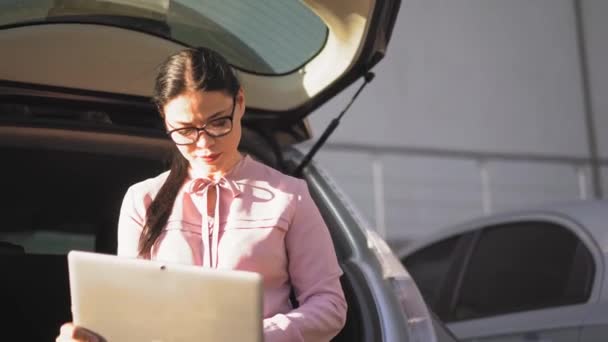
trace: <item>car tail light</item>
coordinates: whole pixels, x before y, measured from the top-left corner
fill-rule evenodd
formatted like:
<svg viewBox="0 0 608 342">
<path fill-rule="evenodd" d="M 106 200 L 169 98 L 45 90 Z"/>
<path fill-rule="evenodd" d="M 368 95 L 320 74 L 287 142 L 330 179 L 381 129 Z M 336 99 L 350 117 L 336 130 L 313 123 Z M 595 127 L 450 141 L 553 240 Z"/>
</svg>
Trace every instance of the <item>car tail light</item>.
<svg viewBox="0 0 608 342">
<path fill-rule="evenodd" d="M 391 284 L 398 298 L 410 335 L 410 341 L 415 342 L 436 342 L 437 340 L 433 327 L 432 320 L 426 305 L 414 281 L 384 240 L 375 232 L 371 230 L 367 230 L 367 236 L 368 246 L 374 253 L 378 259 L 381 265 L 384 279 L 388 280 Z"/>
</svg>

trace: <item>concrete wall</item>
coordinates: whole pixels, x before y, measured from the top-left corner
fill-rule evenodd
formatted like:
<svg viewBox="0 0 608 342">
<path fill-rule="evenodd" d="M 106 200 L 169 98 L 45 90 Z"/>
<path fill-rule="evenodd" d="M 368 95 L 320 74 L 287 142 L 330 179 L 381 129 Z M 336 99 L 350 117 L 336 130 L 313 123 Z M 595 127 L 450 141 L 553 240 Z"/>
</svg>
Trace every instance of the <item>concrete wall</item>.
<svg viewBox="0 0 608 342">
<path fill-rule="evenodd" d="M 591 108 L 595 121 L 596 132 L 599 152 L 601 157 L 608 158 L 608 51 L 608 42 L 606 38 L 608 34 L 608 22 L 606 18 L 608 14 L 608 1 L 602 0 L 583 0 L 582 3 L 585 38 L 588 53 L 587 58 L 589 73 Z"/>
<path fill-rule="evenodd" d="M 587 148 L 583 116 L 582 95 L 572 0 L 408 0 L 403 2 L 387 56 L 376 69 L 377 77 L 356 103 L 332 139 L 336 142 L 362 142 L 375 145 L 419 146 L 465 150 L 548 153 L 562 155 L 587 156 Z M 315 113 L 311 120 L 317 132 L 334 113 L 338 113 L 355 90 L 356 86 Z"/>
<path fill-rule="evenodd" d="M 359 97 L 317 160 L 324 165 L 377 229 L 393 240 L 427 232 L 480 215 L 549 202 L 593 197 L 591 175 L 588 160 L 590 153 L 586 122 L 584 90 L 574 2 L 570 0 L 409 0 L 403 2 L 387 56 L 375 70 L 377 77 Z M 589 67 L 592 73 L 593 104 L 599 148 L 603 157 L 608 155 L 608 96 L 602 96 L 608 86 L 608 44 L 604 43 L 608 28 L 604 19 L 608 13 L 608 2 L 601 0 L 585 0 L 583 4 L 583 18 L 589 49 Z M 320 133 L 332 118 L 340 112 L 357 88 L 357 84 L 311 115 L 310 120 L 315 132 Z"/>
</svg>

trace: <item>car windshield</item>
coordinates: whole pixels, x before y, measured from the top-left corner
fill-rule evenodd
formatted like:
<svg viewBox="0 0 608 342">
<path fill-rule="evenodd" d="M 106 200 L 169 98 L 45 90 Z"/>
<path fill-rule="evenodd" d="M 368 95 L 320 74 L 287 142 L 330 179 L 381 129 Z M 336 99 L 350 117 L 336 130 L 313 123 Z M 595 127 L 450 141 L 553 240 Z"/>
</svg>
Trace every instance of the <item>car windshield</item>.
<svg viewBox="0 0 608 342">
<path fill-rule="evenodd" d="M 298 69 L 317 54 L 325 43 L 327 36 L 327 28 L 317 15 L 316 15 L 299 0 L 267 0 L 262 2 L 229 0 L 218 1 L 214 0 L 10 0 L 0 2 L 0 26 L 56 22 L 96 23 L 117 26 L 146 32 L 165 37 L 190 46 L 206 46 L 221 52 L 237 68 L 258 74 L 275 75 L 288 73 Z"/>
</svg>

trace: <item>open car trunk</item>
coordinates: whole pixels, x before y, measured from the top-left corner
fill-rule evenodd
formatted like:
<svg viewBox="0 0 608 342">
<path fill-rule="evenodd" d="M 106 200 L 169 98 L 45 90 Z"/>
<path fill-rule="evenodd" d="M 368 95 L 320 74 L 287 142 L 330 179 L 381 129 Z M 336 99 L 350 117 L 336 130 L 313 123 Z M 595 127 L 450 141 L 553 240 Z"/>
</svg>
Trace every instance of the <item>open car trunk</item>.
<svg viewBox="0 0 608 342">
<path fill-rule="evenodd" d="M 53 341 L 61 324 L 71 320 L 69 286 L 66 253 L 73 249 L 115 254 L 118 216 L 122 199 L 129 186 L 146 178 L 155 176 L 168 168 L 166 161 L 170 146 L 167 141 L 154 138 L 136 138 L 120 134 L 81 132 L 72 130 L 13 126 L 0 126 L 0 147 L 5 167 L 0 186 L 3 190 L 2 203 L 3 224 L 0 228 L 0 265 L 3 271 L 3 280 L 0 284 L 1 310 L 9 336 L 21 336 L 28 341 Z M 363 337 L 364 325 L 357 298 L 346 272 L 342 281 L 349 308 L 347 326 L 334 341 L 358 341 Z M 241 150 L 255 158 L 278 169 L 281 168 L 272 152 L 254 133 L 246 130 L 243 136 Z"/>
</svg>

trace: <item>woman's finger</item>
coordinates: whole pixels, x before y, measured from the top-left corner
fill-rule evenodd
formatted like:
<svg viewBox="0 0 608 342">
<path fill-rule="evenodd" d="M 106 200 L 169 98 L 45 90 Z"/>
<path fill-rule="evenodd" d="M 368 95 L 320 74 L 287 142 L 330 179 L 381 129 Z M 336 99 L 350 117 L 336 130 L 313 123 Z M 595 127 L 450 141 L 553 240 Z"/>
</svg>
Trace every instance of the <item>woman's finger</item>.
<svg viewBox="0 0 608 342">
<path fill-rule="evenodd" d="M 105 339 L 98 335 L 85 328 L 80 327 L 76 326 L 73 330 L 72 337 L 77 340 L 79 341 L 90 342 L 105 342 Z"/>
<path fill-rule="evenodd" d="M 60 328 L 60 337 L 72 337 L 74 328 L 74 325 L 71 323 L 64 323 Z"/>
<path fill-rule="evenodd" d="M 93 342 L 105 342 L 105 340 L 98 335 L 82 327 L 75 326 L 71 323 L 66 323 L 61 326 L 60 331 L 60 336 L 56 338 L 56 342 L 72 341 Z"/>
</svg>

